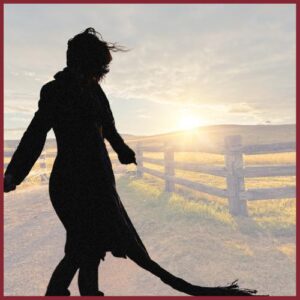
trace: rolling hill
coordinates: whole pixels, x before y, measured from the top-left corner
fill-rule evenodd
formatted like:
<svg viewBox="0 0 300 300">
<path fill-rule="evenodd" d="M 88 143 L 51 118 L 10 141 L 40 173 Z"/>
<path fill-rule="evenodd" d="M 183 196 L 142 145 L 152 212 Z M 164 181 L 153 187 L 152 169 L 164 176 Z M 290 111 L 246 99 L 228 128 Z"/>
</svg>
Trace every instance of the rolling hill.
<svg viewBox="0 0 300 300">
<path fill-rule="evenodd" d="M 241 135 L 242 139 L 244 145 L 253 144 L 266 144 L 273 143 L 296 142 L 296 124 L 285 124 L 283 125 L 222 125 L 204 126 L 188 131 L 179 131 L 155 135 L 139 136 L 128 134 L 122 134 L 123 138 L 130 143 L 140 142 L 153 143 L 163 143 L 167 142 L 173 144 L 186 144 L 184 145 L 192 144 L 198 146 L 210 144 L 213 147 L 223 145 L 225 136 L 234 135 Z M 5 140 L 5 147 L 10 148 L 15 148 L 19 142 L 18 140 Z M 47 139 L 45 148 L 56 148 L 56 139 Z"/>
</svg>

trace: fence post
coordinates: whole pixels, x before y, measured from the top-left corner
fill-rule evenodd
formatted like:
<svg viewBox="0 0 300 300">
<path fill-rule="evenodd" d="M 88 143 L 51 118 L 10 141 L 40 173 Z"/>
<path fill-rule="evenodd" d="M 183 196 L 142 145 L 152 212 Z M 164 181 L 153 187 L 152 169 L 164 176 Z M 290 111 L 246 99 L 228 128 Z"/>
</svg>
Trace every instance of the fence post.
<svg viewBox="0 0 300 300">
<path fill-rule="evenodd" d="M 238 135 L 233 136 L 229 136 L 225 137 L 225 162 L 227 173 L 226 179 L 227 183 L 227 187 L 229 206 L 229 210 L 232 215 L 241 215 L 246 216 L 248 215 L 247 206 L 247 201 L 241 198 L 241 192 L 245 190 L 245 185 L 243 171 L 244 163 L 243 165 L 242 138 Z"/>
<path fill-rule="evenodd" d="M 47 180 L 47 172 L 46 157 L 46 153 L 45 151 L 41 153 L 39 160 L 39 164 L 41 171 L 41 173 L 40 177 L 42 182 L 46 182 Z"/>
<path fill-rule="evenodd" d="M 136 146 L 136 158 L 137 162 L 136 173 L 136 177 L 138 178 L 142 178 L 143 176 L 143 154 L 142 145 L 139 141 Z"/>
<path fill-rule="evenodd" d="M 166 142 L 164 145 L 164 158 L 165 176 L 165 191 L 168 192 L 173 192 L 174 190 L 174 183 L 172 179 L 172 177 L 170 181 L 169 175 L 173 177 L 175 175 L 174 166 L 174 151 L 172 147 L 170 147 Z"/>
</svg>

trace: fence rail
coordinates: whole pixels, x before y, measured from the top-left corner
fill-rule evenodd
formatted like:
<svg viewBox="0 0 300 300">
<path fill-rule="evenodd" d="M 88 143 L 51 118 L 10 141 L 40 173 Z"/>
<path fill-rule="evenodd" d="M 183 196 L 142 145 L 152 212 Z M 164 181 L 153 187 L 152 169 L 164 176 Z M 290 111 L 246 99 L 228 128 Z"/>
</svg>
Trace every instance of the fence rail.
<svg viewBox="0 0 300 300">
<path fill-rule="evenodd" d="M 278 143 L 274 144 L 256 145 L 251 145 L 243 147 L 242 152 L 245 154 L 251 155 L 256 154 L 264 154 L 275 153 L 294 152 L 295 150 L 295 143 L 293 142 L 289 142 L 291 143 Z"/>
<path fill-rule="evenodd" d="M 294 198 L 296 194 L 295 186 L 290 187 L 251 189 L 245 189 L 245 178 L 281 176 L 295 176 L 296 172 L 296 165 L 256 166 L 244 166 L 244 155 L 250 155 L 291 152 L 295 152 L 296 147 L 296 143 L 282 143 L 259 145 L 251 145 L 243 146 L 241 136 L 227 136 L 224 140 L 224 146 L 218 150 L 206 147 L 201 148 L 197 147 L 189 149 L 185 147 L 171 147 L 167 145 L 157 147 L 144 145 L 140 143 L 136 144 L 137 162 L 138 160 L 137 172 L 137 176 L 142 177 L 145 173 L 165 180 L 165 190 L 172 193 L 175 189 L 175 184 L 187 187 L 194 190 L 228 199 L 230 213 L 234 215 L 248 215 L 247 205 L 247 201 L 289 198 Z M 204 164 L 187 162 L 178 162 L 174 160 L 174 152 L 204 152 L 224 155 L 225 159 L 225 166 L 209 166 Z M 176 177 L 174 174 L 176 169 L 202 173 L 226 178 L 227 189 L 221 189 L 196 182 L 183 178 Z M 164 155 L 164 159 L 149 158 L 144 156 L 144 152 L 162 152 Z M 164 172 L 158 171 L 144 166 L 144 162 L 157 165 L 164 166 Z"/>
<path fill-rule="evenodd" d="M 296 143 L 281 143 L 262 145 L 251 145 L 243 146 L 241 136 L 227 136 L 224 140 L 224 145 L 218 149 L 196 147 L 188 149 L 185 147 L 173 146 L 166 144 L 155 146 L 150 146 L 140 142 L 134 143 L 128 142 L 135 151 L 137 160 L 136 176 L 141 178 L 146 173 L 164 180 L 165 184 L 165 191 L 174 193 L 176 184 L 201 192 L 228 199 L 230 213 L 234 215 L 248 215 L 247 206 L 248 201 L 290 198 L 294 198 L 296 194 L 295 186 L 291 186 L 275 188 L 245 189 L 245 178 L 281 176 L 295 176 L 296 172 L 296 165 L 254 166 L 244 166 L 244 155 L 250 155 L 289 152 L 295 152 L 296 147 Z M 179 162 L 174 159 L 174 154 L 178 152 L 205 152 L 224 155 L 225 161 L 225 166 L 211 166 L 203 164 L 190 162 Z M 222 177 L 226 179 L 226 189 L 222 189 L 175 176 L 175 170 L 182 170 L 202 173 Z M 42 152 L 38 160 L 39 168 L 38 172 L 31 172 L 26 180 L 29 180 L 33 177 L 39 176 L 42 181 L 46 181 L 49 174 L 46 162 L 46 158 L 56 158 L 56 151 L 48 151 Z M 146 157 L 144 154 L 148 152 L 163 153 L 163 159 Z M 144 166 L 144 163 L 148 163 L 163 167 L 163 171 L 155 170 Z M 10 158 L 14 154 L 14 149 L 5 149 L 4 154 L 6 158 Z M 115 158 L 111 159 L 113 165 L 119 161 Z M 5 169 L 8 163 L 4 163 Z M 110 152 L 112 148 L 108 146 Z"/>
<path fill-rule="evenodd" d="M 49 157 L 49 152 L 48 155 L 46 151 L 43 151 L 40 155 L 36 163 L 37 165 L 38 163 L 38 168 L 36 168 L 30 172 L 28 176 L 26 177 L 24 181 L 29 181 L 35 178 L 39 177 L 42 182 L 47 182 L 49 178 L 48 177 L 49 173 L 47 169 L 46 158 Z M 11 158 L 14 153 L 14 149 L 5 149 L 4 152 L 4 158 L 9 159 Z M 5 171 L 8 165 L 8 162 L 4 162 L 3 166 Z"/>
</svg>

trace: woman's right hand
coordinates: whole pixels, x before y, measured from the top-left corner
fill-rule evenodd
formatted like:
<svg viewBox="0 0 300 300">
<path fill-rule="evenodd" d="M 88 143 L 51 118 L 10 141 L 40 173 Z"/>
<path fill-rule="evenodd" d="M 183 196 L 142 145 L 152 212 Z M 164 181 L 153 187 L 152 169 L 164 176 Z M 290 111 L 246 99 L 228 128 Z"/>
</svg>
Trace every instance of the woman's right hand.
<svg viewBox="0 0 300 300">
<path fill-rule="evenodd" d="M 4 192 L 7 193 L 11 191 L 16 189 L 16 184 L 14 183 L 12 174 L 6 174 L 4 177 Z"/>
</svg>

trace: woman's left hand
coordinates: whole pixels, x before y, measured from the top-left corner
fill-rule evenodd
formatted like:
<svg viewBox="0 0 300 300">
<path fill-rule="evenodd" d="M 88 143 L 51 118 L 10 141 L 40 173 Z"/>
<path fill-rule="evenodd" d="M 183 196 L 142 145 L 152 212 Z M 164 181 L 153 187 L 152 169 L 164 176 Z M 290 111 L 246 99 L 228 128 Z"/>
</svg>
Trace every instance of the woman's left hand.
<svg viewBox="0 0 300 300">
<path fill-rule="evenodd" d="M 126 145 L 118 154 L 119 161 L 123 164 L 128 164 L 133 163 L 137 165 L 135 154 L 135 153 L 130 147 Z"/>
</svg>

